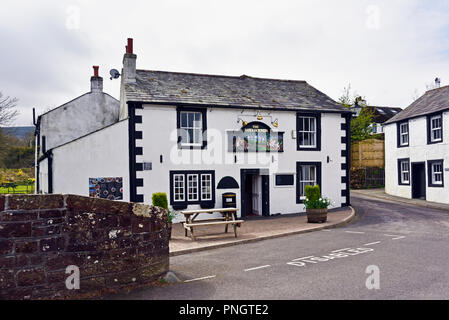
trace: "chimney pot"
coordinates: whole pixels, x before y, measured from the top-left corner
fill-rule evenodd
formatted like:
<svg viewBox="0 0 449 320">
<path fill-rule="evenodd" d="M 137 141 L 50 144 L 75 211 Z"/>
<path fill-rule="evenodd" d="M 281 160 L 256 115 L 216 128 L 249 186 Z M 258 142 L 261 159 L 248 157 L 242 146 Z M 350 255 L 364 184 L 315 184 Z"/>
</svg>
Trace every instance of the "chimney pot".
<svg viewBox="0 0 449 320">
<path fill-rule="evenodd" d="M 133 54 L 133 40 L 132 38 L 128 38 L 127 40 L 126 53 L 129 54 Z"/>
<path fill-rule="evenodd" d="M 99 77 L 99 71 L 98 73 L 99 67 L 100 66 L 93 66 L 94 72 L 94 77 Z"/>
</svg>

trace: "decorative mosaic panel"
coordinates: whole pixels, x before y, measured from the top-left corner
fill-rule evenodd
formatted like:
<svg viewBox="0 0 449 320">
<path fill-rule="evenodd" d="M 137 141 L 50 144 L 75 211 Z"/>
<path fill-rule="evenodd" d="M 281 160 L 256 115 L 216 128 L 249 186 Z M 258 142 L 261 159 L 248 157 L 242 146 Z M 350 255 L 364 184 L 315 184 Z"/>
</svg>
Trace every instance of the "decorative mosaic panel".
<svg viewBox="0 0 449 320">
<path fill-rule="evenodd" d="M 122 177 L 116 177 L 114 178 L 89 178 L 89 196 L 96 198 L 102 198 L 112 200 L 123 200 L 123 181 Z"/>
</svg>

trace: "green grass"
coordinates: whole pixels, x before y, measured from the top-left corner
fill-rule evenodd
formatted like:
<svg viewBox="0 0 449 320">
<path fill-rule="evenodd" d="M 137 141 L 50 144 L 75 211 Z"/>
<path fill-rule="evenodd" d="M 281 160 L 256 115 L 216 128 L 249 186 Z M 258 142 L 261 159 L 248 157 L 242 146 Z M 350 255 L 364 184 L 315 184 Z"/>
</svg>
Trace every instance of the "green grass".
<svg viewBox="0 0 449 320">
<path fill-rule="evenodd" d="M 11 188 L 10 187 L 8 192 L 8 188 L 4 188 L 0 187 L 0 194 L 9 194 L 7 193 L 14 194 L 21 194 L 34 193 L 34 186 L 28 186 L 28 187 L 25 185 L 18 185 L 14 190 Z"/>
</svg>

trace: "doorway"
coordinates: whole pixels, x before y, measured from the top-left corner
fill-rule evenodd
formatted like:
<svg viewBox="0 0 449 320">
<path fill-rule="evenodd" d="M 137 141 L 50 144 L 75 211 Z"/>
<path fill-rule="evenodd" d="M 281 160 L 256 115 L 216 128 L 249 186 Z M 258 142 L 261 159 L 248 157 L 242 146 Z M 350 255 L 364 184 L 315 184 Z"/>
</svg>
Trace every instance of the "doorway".
<svg viewBox="0 0 449 320">
<path fill-rule="evenodd" d="M 241 169 L 241 213 L 242 218 L 252 216 L 269 216 L 269 175 L 260 175 L 260 169 Z"/>
<path fill-rule="evenodd" d="M 425 162 L 414 162 L 416 163 L 411 163 L 411 171 L 412 183 L 411 181 L 412 187 L 412 198 L 417 199 L 421 199 L 425 200 L 426 198 L 426 185 L 425 166 Z"/>
</svg>

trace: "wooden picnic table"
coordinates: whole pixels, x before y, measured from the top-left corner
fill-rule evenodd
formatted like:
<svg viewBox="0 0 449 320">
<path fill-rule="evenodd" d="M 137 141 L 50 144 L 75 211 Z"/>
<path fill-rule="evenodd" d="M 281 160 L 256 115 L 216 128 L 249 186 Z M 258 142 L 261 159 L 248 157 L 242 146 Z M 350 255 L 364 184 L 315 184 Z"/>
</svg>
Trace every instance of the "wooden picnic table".
<svg viewBox="0 0 449 320">
<path fill-rule="evenodd" d="M 209 209 L 187 210 L 180 211 L 185 217 L 185 222 L 182 223 L 185 229 L 185 236 L 188 237 L 188 230 L 190 233 L 191 239 L 195 242 L 194 227 L 216 225 L 225 225 L 225 233 L 228 233 L 228 225 L 233 225 L 235 237 L 237 237 L 237 228 L 245 221 L 241 220 L 236 220 L 235 216 L 238 210 L 237 208 L 218 208 L 214 209 Z M 224 216 L 221 218 L 217 218 L 209 219 L 204 222 L 195 222 L 195 219 L 201 214 L 211 214 L 220 212 Z"/>
</svg>

